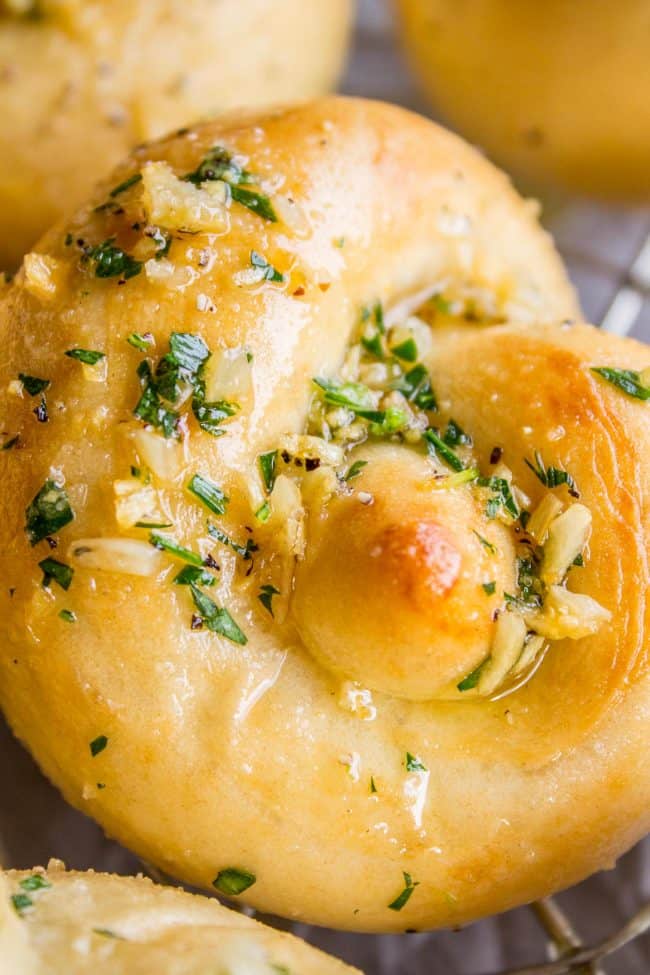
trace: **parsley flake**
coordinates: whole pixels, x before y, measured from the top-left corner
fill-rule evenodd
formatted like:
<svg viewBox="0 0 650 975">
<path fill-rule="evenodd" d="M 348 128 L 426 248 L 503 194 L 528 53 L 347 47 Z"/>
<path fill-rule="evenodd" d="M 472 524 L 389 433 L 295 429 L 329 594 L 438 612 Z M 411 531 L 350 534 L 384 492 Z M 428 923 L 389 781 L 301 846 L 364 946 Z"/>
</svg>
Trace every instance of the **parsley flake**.
<svg viewBox="0 0 650 975">
<path fill-rule="evenodd" d="M 257 269 L 262 272 L 260 280 L 265 280 L 276 283 L 283 283 L 286 277 L 272 265 L 267 260 L 263 255 L 252 249 L 250 256 L 250 262 L 253 268 Z"/>
<path fill-rule="evenodd" d="M 100 754 L 107 747 L 108 739 L 105 735 L 100 735 L 90 742 L 89 747 L 91 755 L 93 758 Z"/>
<path fill-rule="evenodd" d="M 73 611 L 66 609 L 62 609 L 58 614 L 59 618 L 65 622 L 69 623 L 73 623 L 77 621 L 77 617 Z"/>
<path fill-rule="evenodd" d="M 228 496 L 214 483 L 200 474 L 195 474 L 191 479 L 188 485 L 188 490 L 193 494 L 212 512 L 217 515 L 225 515 L 229 501 Z"/>
<path fill-rule="evenodd" d="M 236 868 L 227 868 L 220 871 L 213 882 L 213 886 L 222 893 L 229 896 L 238 895 L 242 893 L 253 885 L 256 881 L 256 875 L 248 871 Z"/>
<path fill-rule="evenodd" d="M 175 557 L 192 565 L 199 567 L 203 567 L 204 562 L 201 556 L 182 546 L 174 539 L 168 536 L 159 534 L 158 532 L 152 531 L 149 537 L 149 543 L 159 550 L 164 551 Z"/>
<path fill-rule="evenodd" d="M 403 872 L 404 884 L 404 888 L 396 898 L 392 902 L 388 904 L 388 909 L 395 911 L 401 911 L 407 903 L 412 895 L 415 887 L 419 885 L 419 882 L 414 882 L 410 874 L 406 872 Z"/>
<path fill-rule="evenodd" d="M 245 188 L 237 184 L 230 184 L 230 190 L 231 196 L 234 201 L 239 203 L 266 220 L 273 223 L 278 222 L 278 217 L 269 197 L 261 192 Z"/>
<path fill-rule="evenodd" d="M 458 691 L 463 692 L 476 688 L 479 682 L 482 671 L 486 665 L 490 658 L 488 657 L 476 668 L 457 684 Z"/>
<path fill-rule="evenodd" d="M 273 595 L 279 595 L 280 591 L 272 585 L 267 584 L 262 586 L 258 595 L 258 599 L 271 615 L 274 618 L 274 614 L 272 604 Z"/>
<path fill-rule="evenodd" d="M 575 483 L 573 477 L 565 470 L 553 467 L 545 467 L 541 454 L 537 450 L 534 455 L 535 464 L 525 458 L 525 463 L 541 482 L 546 487 L 550 489 L 566 484 L 570 491 L 575 491 Z"/>
<path fill-rule="evenodd" d="M 495 580 L 490 582 L 484 583 L 483 582 L 482 587 L 486 595 L 490 596 L 494 594 L 496 590 L 496 584 Z"/>
<path fill-rule="evenodd" d="M 114 198 L 138 183 L 142 180 L 142 173 L 135 173 L 112 189 L 109 194 L 109 198 Z"/>
<path fill-rule="evenodd" d="M 369 463 L 365 460 L 359 459 L 353 463 L 343 477 L 342 480 L 348 482 L 360 476 L 364 467 Z"/>
<path fill-rule="evenodd" d="M 258 550 L 258 547 L 252 538 L 248 538 L 244 546 L 237 543 L 224 532 L 220 529 L 212 524 L 208 524 L 208 534 L 224 545 L 231 548 L 245 560 L 250 560 L 252 553 Z"/>
<path fill-rule="evenodd" d="M 278 454 L 277 450 L 258 455 L 258 460 L 264 483 L 266 490 L 270 493 L 273 489 L 276 476 L 276 466 Z"/>
<path fill-rule="evenodd" d="M 244 645 L 248 642 L 247 638 L 231 616 L 227 609 L 220 607 L 207 595 L 199 590 L 195 584 L 190 583 L 190 588 L 195 605 L 206 627 L 211 631 L 223 636 L 238 645 Z"/>
<path fill-rule="evenodd" d="M 42 587 L 48 588 L 51 581 L 55 581 L 65 592 L 69 589 L 74 573 L 74 568 L 52 558 L 46 558 L 38 563 L 43 573 Z"/>
<path fill-rule="evenodd" d="M 86 259 L 91 260 L 94 264 L 94 272 L 96 277 L 101 278 L 120 277 L 127 280 L 139 274 L 144 264 L 137 260 L 113 243 L 114 238 L 109 238 L 102 243 L 87 250 L 85 254 Z"/>
<path fill-rule="evenodd" d="M 25 530 L 32 546 L 63 528 L 74 519 L 74 514 L 71 508 L 68 497 L 64 489 L 53 481 L 48 479 L 25 510 L 26 521 Z"/>
<path fill-rule="evenodd" d="M 423 436 L 427 444 L 427 448 L 430 455 L 435 458 L 436 456 L 443 460 L 447 465 L 457 472 L 463 471 L 466 467 L 455 452 L 450 448 L 433 428 L 429 428 L 424 432 Z"/>
<path fill-rule="evenodd" d="M 64 354 L 68 357 L 77 360 L 87 365 L 94 366 L 101 360 L 105 358 L 105 353 L 100 351 L 92 350 L 87 350 L 79 348 L 73 348 L 68 350 Z"/>
<path fill-rule="evenodd" d="M 622 369 L 611 367 L 592 367 L 591 371 L 619 389 L 629 396 L 644 401 L 650 399 L 650 387 L 645 386 L 641 381 L 640 373 L 634 370 Z"/>
<path fill-rule="evenodd" d="M 406 753 L 405 765 L 408 772 L 427 772 L 428 770 L 426 767 L 418 757 L 413 755 L 409 752 Z"/>
<path fill-rule="evenodd" d="M 200 585 L 208 587 L 213 586 L 216 581 L 215 577 L 208 571 L 198 566 L 192 565 L 185 565 L 174 578 L 173 582 L 177 585 Z"/>
<path fill-rule="evenodd" d="M 11 896 L 11 901 L 15 911 L 20 917 L 33 906 L 33 902 L 29 895 L 24 893 L 19 893 Z"/>
<path fill-rule="evenodd" d="M 415 363 L 418 357 L 418 353 L 417 346 L 413 338 L 409 337 L 404 341 L 397 345 L 391 348 L 392 353 L 398 358 L 408 362 Z"/>
<path fill-rule="evenodd" d="M 39 874 L 33 874 L 21 880 L 19 886 L 25 891 L 34 891 L 49 888 L 53 885 L 46 878 Z"/>
<path fill-rule="evenodd" d="M 43 393 L 50 385 L 50 380 L 40 378 L 21 373 L 19 373 L 18 377 L 29 396 L 33 397 Z"/>
</svg>

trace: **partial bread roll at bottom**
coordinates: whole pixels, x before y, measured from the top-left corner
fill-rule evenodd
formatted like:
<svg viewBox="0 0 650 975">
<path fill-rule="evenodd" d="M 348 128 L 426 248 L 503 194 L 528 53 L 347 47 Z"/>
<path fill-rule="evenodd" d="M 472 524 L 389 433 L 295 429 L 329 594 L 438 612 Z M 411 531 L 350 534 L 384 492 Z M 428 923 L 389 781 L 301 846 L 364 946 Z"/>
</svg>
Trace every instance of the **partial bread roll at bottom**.
<svg viewBox="0 0 650 975">
<path fill-rule="evenodd" d="M 47 869 L 0 872 L 0 975 L 153 975 L 272 975 L 359 975 L 358 971 L 286 933 L 278 931 L 220 905 L 216 900 L 153 884 L 144 877 L 129 877 L 89 872 L 66 871 L 61 861 L 51 861 Z"/>
</svg>

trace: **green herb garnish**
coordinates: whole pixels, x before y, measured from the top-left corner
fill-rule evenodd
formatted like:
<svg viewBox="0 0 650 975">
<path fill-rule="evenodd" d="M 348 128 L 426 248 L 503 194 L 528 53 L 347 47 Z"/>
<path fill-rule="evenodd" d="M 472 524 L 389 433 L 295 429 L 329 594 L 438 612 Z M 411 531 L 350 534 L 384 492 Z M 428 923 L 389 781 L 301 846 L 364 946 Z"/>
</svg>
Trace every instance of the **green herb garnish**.
<svg viewBox="0 0 650 975">
<path fill-rule="evenodd" d="M 401 343 L 391 348 L 391 352 L 398 358 L 411 363 L 416 363 L 418 356 L 417 346 L 413 338 L 410 337 Z"/>
<path fill-rule="evenodd" d="M 382 424 L 386 416 L 385 412 L 375 409 L 373 396 L 369 388 L 363 384 L 350 382 L 339 383 L 321 378 L 314 378 L 313 382 L 321 390 L 324 402 L 330 405 L 339 406 L 349 409 L 356 415 L 377 424 Z"/>
<path fill-rule="evenodd" d="M 370 778 L 370 789 L 369 787 L 370 794 L 376 794 L 378 790 L 377 790 L 374 778 L 372 775 Z"/>
<path fill-rule="evenodd" d="M 513 519 L 519 518 L 519 510 L 512 494 L 511 487 L 508 481 L 504 478 L 492 476 L 490 477 L 480 477 L 476 480 L 478 485 L 489 489 L 493 492 L 493 496 L 488 500 L 486 508 L 486 514 L 488 518 L 494 518 L 503 507 Z"/>
<path fill-rule="evenodd" d="M 20 437 L 21 436 L 17 435 L 5 441 L 5 442 L 0 449 L 3 451 L 7 451 L 12 449 L 18 445 L 20 441 Z"/>
<path fill-rule="evenodd" d="M 409 402 L 413 403 L 421 409 L 427 411 L 437 411 L 437 403 L 428 372 L 426 368 L 422 363 L 418 363 L 406 374 L 391 384 L 393 388 L 401 392 Z"/>
<path fill-rule="evenodd" d="M 63 563 L 52 558 L 46 558 L 38 563 L 43 573 L 42 587 L 48 588 L 51 581 L 55 581 L 63 590 L 67 591 L 72 581 L 75 569 Z"/>
<path fill-rule="evenodd" d="M 247 638 L 231 616 L 227 609 L 220 607 L 208 596 L 199 590 L 195 584 L 190 584 L 193 600 L 205 626 L 211 631 L 221 635 L 235 643 L 243 646 L 248 642 Z"/>
<path fill-rule="evenodd" d="M 462 680 L 457 685 L 457 689 L 461 692 L 467 691 L 476 688 L 479 682 L 481 675 L 483 669 L 489 661 L 490 657 L 488 657 L 476 668 Z"/>
<path fill-rule="evenodd" d="M 412 895 L 415 887 L 419 885 L 419 882 L 414 882 L 410 874 L 406 872 L 403 872 L 404 884 L 404 888 L 401 892 L 392 902 L 388 904 L 388 909 L 396 911 L 401 911 L 407 903 Z"/>
<path fill-rule="evenodd" d="M 255 518 L 262 523 L 267 522 L 271 514 L 271 507 L 269 501 L 264 501 L 260 506 L 255 512 Z"/>
<path fill-rule="evenodd" d="M 182 546 L 174 539 L 156 532 L 151 532 L 149 538 L 149 543 L 159 550 L 167 552 L 171 555 L 194 566 L 203 567 L 204 561 L 201 556 Z"/>
<path fill-rule="evenodd" d="M 71 508 L 68 497 L 64 489 L 52 480 L 47 480 L 26 509 L 25 513 L 26 519 L 25 530 L 32 546 L 36 545 L 41 540 L 55 533 L 68 524 L 74 519 L 74 514 Z"/>
<path fill-rule="evenodd" d="M 603 378 L 608 382 L 624 392 L 629 396 L 644 401 L 650 399 L 650 387 L 641 384 L 640 373 L 634 370 L 622 369 L 611 367 L 592 367 L 591 371 Z"/>
<path fill-rule="evenodd" d="M 491 555 L 495 555 L 497 551 L 496 547 L 487 539 L 483 536 L 479 534 L 476 530 L 472 529 L 473 534 L 477 537 L 481 544 Z"/>
<path fill-rule="evenodd" d="M 553 467 L 545 467 L 543 460 L 540 453 L 537 450 L 534 455 L 535 462 L 534 464 L 525 458 L 525 463 L 541 482 L 546 487 L 550 489 L 566 484 L 570 491 L 575 491 L 575 483 L 573 477 L 565 470 Z"/>
<path fill-rule="evenodd" d="M 20 881 L 19 886 L 25 891 L 34 891 L 49 888 L 52 886 L 51 882 L 41 875 L 37 874 L 33 874 Z"/>
<path fill-rule="evenodd" d="M 258 460 L 262 476 L 266 490 L 270 493 L 273 489 L 276 476 L 276 468 L 278 449 L 259 455 Z"/>
<path fill-rule="evenodd" d="M 233 539 L 220 529 L 212 524 L 208 524 L 208 534 L 224 545 L 231 548 L 245 560 L 250 560 L 252 553 L 258 550 L 258 547 L 252 538 L 248 538 L 244 545 L 237 544 Z"/>
<path fill-rule="evenodd" d="M 471 436 L 464 432 L 460 426 L 452 419 L 449 419 L 445 432 L 443 436 L 443 440 L 446 445 L 451 447 L 460 446 L 472 446 L 473 442 Z"/>
<path fill-rule="evenodd" d="M 490 596 L 494 594 L 496 589 L 496 584 L 495 580 L 490 582 L 484 583 L 483 582 L 482 587 L 486 595 Z"/>
<path fill-rule="evenodd" d="M 114 238 L 110 238 L 98 245 L 86 251 L 85 256 L 94 263 L 96 278 L 122 277 L 125 281 L 141 273 L 143 263 L 137 260 L 120 248 L 115 246 L 113 242 Z"/>
<path fill-rule="evenodd" d="M 109 194 L 109 198 L 114 198 L 142 180 L 142 173 L 135 173 L 112 189 Z"/>
<path fill-rule="evenodd" d="M 343 481 L 348 482 L 354 479 L 360 475 L 363 469 L 369 462 L 365 460 L 359 459 L 353 463 L 343 477 Z"/>
<path fill-rule="evenodd" d="M 204 158 L 196 169 L 181 178 L 198 186 L 204 182 L 222 180 L 230 184 L 250 183 L 254 181 L 254 176 L 234 161 L 229 151 L 222 146 L 214 146 Z"/>
<path fill-rule="evenodd" d="M 426 767 L 418 757 L 413 755 L 408 751 L 406 755 L 405 763 L 407 771 L 412 772 L 416 772 L 420 771 L 427 772 L 428 770 Z"/>
<path fill-rule="evenodd" d="M 247 189 L 237 184 L 230 184 L 230 190 L 231 196 L 234 201 L 239 203 L 269 222 L 278 222 L 278 218 L 275 210 L 268 196 L 258 191 Z"/>
<path fill-rule="evenodd" d="M 152 342 L 139 333 L 133 332 L 127 338 L 127 342 L 133 347 L 141 351 L 146 352 L 150 350 Z"/>
<path fill-rule="evenodd" d="M 58 614 L 59 618 L 68 623 L 73 623 L 77 621 L 77 617 L 73 611 L 66 609 L 62 609 Z"/>
<path fill-rule="evenodd" d="M 93 350 L 87 350 L 79 348 L 73 348 L 63 353 L 68 357 L 77 360 L 87 365 L 94 366 L 105 357 L 105 353 Z"/>
<path fill-rule="evenodd" d="M 212 512 L 217 515 L 225 515 L 229 501 L 228 496 L 213 482 L 199 474 L 195 474 L 191 479 L 188 485 L 188 490 L 193 494 Z"/>
<path fill-rule="evenodd" d="M 261 587 L 258 599 L 271 615 L 273 618 L 274 614 L 272 604 L 273 595 L 279 595 L 280 591 L 272 585 L 266 584 Z"/>
<path fill-rule="evenodd" d="M 429 428 L 424 432 L 423 436 L 427 443 L 427 447 L 429 454 L 435 458 L 437 456 L 456 472 L 464 471 L 465 466 L 455 452 L 450 448 L 433 428 Z"/>
<path fill-rule="evenodd" d="M 192 565 L 188 565 L 183 567 L 175 577 L 173 581 L 176 585 L 200 585 L 209 587 L 214 585 L 216 581 L 215 577 L 208 571 L 198 566 Z"/>
<path fill-rule="evenodd" d="M 29 396 L 33 397 L 43 393 L 50 385 L 50 380 L 40 378 L 20 373 L 19 372 L 18 377 Z"/>
<path fill-rule="evenodd" d="M 107 928 L 101 928 L 97 927 L 92 929 L 93 933 L 103 937 L 120 940 L 127 940 L 121 935 Z M 99 782 L 98 785 L 99 788 Z"/>
<path fill-rule="evenodd" d="M 213 882 L 213 886 L 222 893 L 229 896 L 238 895 L 252 886 L 256 881 L 256 877 L 253 873 L 237 868 L 227 868 L 220 871 Z"/>
<path fill-rule="evenodd" d="M 11 896 L 11 902 L 17 914 L 21 916 L 29 909 L 33 906 L 33 901 L 26 893 L 19 893 Z"/>
<path fill-rule="evenodd" d="M 89 747 L 92 758 L 95 757 L 103 751 L 107 747 L 108 739 L 106 735 L 100 735 L 90 742 Z"/>
<path fill-rule="evenodd" d="M 277 283 L 281 283 L 285 281 L 285 276 L 267 261 L 265 257 L 253 249 L 250 255 L 250 262 L 253 267 L 262 271 L 261 280 L 265 280 Z"/>
</svg>

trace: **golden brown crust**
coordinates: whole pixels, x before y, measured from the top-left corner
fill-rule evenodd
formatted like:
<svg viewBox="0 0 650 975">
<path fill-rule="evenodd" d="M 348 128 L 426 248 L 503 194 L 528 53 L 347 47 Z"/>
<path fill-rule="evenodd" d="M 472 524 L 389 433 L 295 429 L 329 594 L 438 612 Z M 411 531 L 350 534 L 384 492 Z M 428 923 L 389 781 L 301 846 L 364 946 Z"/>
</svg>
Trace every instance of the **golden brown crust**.
<svg viewBox="0 0 650 975">
<path fill-rule="evenodd" d="M 45 0 L 39 4 L 40 17 L 0 15 L 0 87 L 3 109 L 0 131 L 0 269 L 14 269 L 26 252 L 59 215 L 73 212 L 134 145 L 201 118 L 242 106 L 262 106 L 320 95 L 334 85 L 344 57 L 351 18 L 351 0 L 336 0 L 316 5 L 305 18 L 302 0 L 222 0 L 217 4 L 210 0 L 99 0 Z"/>
<path fill-rule="evenodd" d="M 551 244 L 503 177 L 459 140 L 422 119 L 382 104 L 332 99 L 262 117 L 208 124 L 139 151 L 73 220 L 52 230 L 25 263 L 0 304 L 1 430 L 19 443 L 0 453 L 3 484 L 0 699 L 14 729 L 69 799 L 151 863 L 206 888 L 221 870 L 234 866 L 256 874 L 244 897 L 259 908 L 333 925 L 373 931 L 454 924 L 532 897 L 596 868 L 634 839 L 645 826 L 646 781 L 627 775 L 645 728 L 641 683 L 628 695 L 624 679 L 640 672 L 644 640 L 642 576 L 645 409 L 588 373 L 592 354 L 625 366 L 646 353 L 582 327 L 567 331 L 535 322 L 576 315 L 574 296 Z M 391 316 L 399 302 L 424 290 L 452 296 L 471 319 L 525 319 L 523 327 L 472 328 L 446 312 L 454 327 L 419 330 L 434 339 L 424 358 L 444 416 L 451 414 L 473 435 L 477 461 L 485 472 L 497 436 L 513 471 L 534 499 L 537 485 L 522 460 L 542 439 L 546 461 L 573 465 L 594 515 L 593 554 L 581 580 L 608 607 L 626 606 L 626 627 L 612 626 L 603 638 L 556 644 L 536 676 L 509 703 L 441 701 L 437 695 L 442 679 L 458 678 L 487 652 L 497 609 L 515 573 L 511 527 L 486 516 L 483 499 L 469 485 L 439 486 L 440 468 L 418 442 L 367 441 L 348 455 L 369 460 L 360 477 L 347 483 L 340 461 L 326 462 L 299 488 L 301 448 L 315 377 L 337 377 L 362 307 L 381 299 Z M 174 331 L 200 335 L 212 352 L 203 378 L 212 391 L 234 390 L 241 407 L 214 438 L 199 425 L 200 410 L 182 382 L 172 436 L 146 430 L 132 412 L 148 381 L 140 363 L 158 371 Z M 183 564 L 148 544 L 148 531 L 128 520 L 133 504 L 206 564 L 205 595 L 227 609 L 247 641 L 210 631 L 224 622 L 173 581 Z M 47 479 L 64 484 L 75 519 L 54 530 L 57 548 L 25 538 L 26 508 Z M 229 180 L 186 180 L 217 144 L 230 151 Z M 215 483 L 230 500 L 225 514 L 207 510 L 187 486 L 197 472 Z M 49 556 L 74 565 L 72 584 L 43 587 L 38 562 Z M 614 776 L 624 794 L 619 825 L 606 840 L 594 817 L 609 817 Z M 348 628 L 360 673 L 351 675 L 343 643 L 323 667 L 328 639 Z M 278 478 L 271 496 L 263 491 L 257 456 L 278 449 Z M 48 423 L 37 423 L 40 392 L 32 396 L 19 373 L 47 380 Z M 277 209 L 277 223 L 241 203 L 241 188 Z M 358 504 L 359 522 L 340 546 L 334 527 Z M 64 353 L 81 348 L 106 354 L 94 371 Z M 401 911 L 392 908 L 406 873 L 418 884 Z M 355 685 L 375 649 L 372 686 Z M 230 537 L 240 552 L 206 532 L 207 519 Z M 393 652 L 391 624 L 404 643 L 403 667 Z M 387 549 L 389 572 L 363 539 Z M 275 619 L 259 598 L 273 585 Z M 491 574 L 487 541 L 501 553 Z M 565 429 L 556 457 L 550 432 Z M 320 439 L 322 455 L 343 449 Z M 407 568 L 396 584 L 391 562 Z M 313 627 L 328 624 L 326 641 Z"/>
</svg>

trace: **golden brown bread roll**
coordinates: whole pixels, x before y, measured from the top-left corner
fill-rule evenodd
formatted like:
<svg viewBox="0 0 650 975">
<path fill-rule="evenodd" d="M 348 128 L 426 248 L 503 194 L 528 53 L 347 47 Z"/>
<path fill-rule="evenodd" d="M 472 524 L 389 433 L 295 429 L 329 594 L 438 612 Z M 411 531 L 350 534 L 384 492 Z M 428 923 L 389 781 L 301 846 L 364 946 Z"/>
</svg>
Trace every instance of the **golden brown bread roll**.
<svg viewBox="0 0 650 975">
<path fill-rule="evenodd" d="M 0 971 L 5 975 L 109 975 L 221 975 L 222 971 L 240 975 L 277 975 L 281 972 L 299 972 L 308 975 L 354 975 L 358 971 L 304 943 L 297 938 L 254 921 L 207 898 L 155 885 L 143 877 L 126 877 L 89 872 L 66 871 L 60 861 L 51 861 L 47 869 L 0 872 Z"/>
<path fill-rule="evenodd" d="M 308 17 L 302 0 L 59 0 L 5 0 L 0 3 L 0 93 L 3 109 L 0 130 L 0 269 L 14 270 L 24 254 L 60 214 L 73 212 L 132 146 L 198 119 L 241 106 L 261 106 L 320 95 L 335 84 L 344 57 L 352 12 L 352 0 L 334 0 L 310 5 Z"/>
<path fill-rule="evenodd" d="M 459 140 L 423 119 L 381 104 L 332 99 L 268 115 L 205 125 L 138 151 L 72 221 L 57 226 L 28 257 L 0 303 L 3 516 L 0 520 L 0 701 L 14 730 L 69 800 L 146 859 L 176 876 L 287 916 L 355 929 L 394 930 L 460 923 L 569 883 L 621 852 L 646 826 L 647 782 L 636 768 L 645 731 L 643 684 L 646 408 L 591 371 L 590 365 L 635 369 L 649 359 L 644 348 L 580 328 L 538 324 L 575 315 L 575 301 L 552 245 L 504 178 Z M 223 890 L 231 870 L 247 882 Z"/>
<path fill-rule="evenodd" d="M 508 0 L 394 0 L 406 50 L 426 91 L 444 119 L 455 125 L 462 134 L 481 145 L 496 160 L 529 182 L 557 184 L 572 190 L 641 201 L 650 200 L 650 6 L 646 0 L 594 0 L 567 4 L 564 0 L 520 0 L 514 4 Z"/>
</svg>

